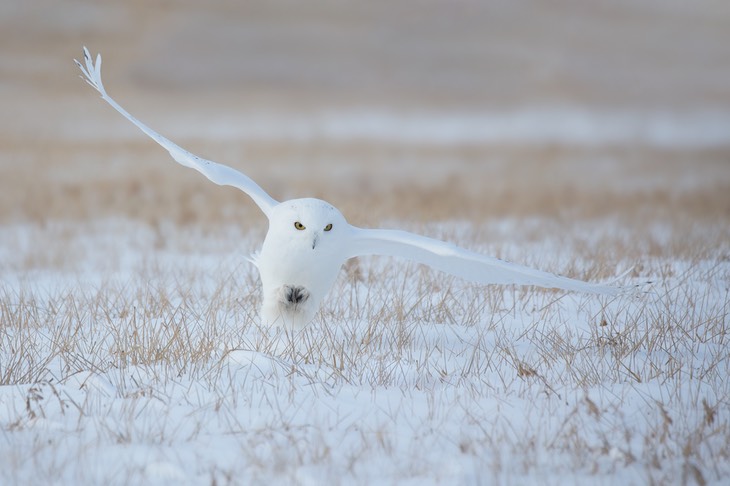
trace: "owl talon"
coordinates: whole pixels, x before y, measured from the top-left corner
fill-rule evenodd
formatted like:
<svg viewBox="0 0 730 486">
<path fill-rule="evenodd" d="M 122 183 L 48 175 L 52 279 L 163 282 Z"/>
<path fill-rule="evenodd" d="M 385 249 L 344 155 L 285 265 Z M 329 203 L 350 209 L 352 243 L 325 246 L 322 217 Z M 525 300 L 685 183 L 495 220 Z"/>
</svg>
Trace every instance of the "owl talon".
<svg viewBox="0 0 730 486">
<path fill-rule="evenodd" d="M 298 286 L 287 286 L 282 287 L 283 301 L 284 305 L 295 307 L 300 304 L 304 303 L 309 297 L 309 293 L 304 287 Z"/>
</svg>

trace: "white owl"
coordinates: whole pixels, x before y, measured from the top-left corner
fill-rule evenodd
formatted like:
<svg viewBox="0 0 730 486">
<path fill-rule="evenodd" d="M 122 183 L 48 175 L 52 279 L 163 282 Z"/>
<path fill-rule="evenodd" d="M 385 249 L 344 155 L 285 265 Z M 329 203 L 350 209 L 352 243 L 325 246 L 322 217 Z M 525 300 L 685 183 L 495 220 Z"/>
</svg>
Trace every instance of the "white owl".
<svg viewBox="0 0 730 486">
<path fill-rule="evenodd" d="M 281 202 L 276 201 L 246 175 L 229 167 L 193 155 L 149 128 L 127 112 L 107 94 L 101 80 L 101 56 L 97 55 L 95 62 L 84 47 L 84 64 L 76 61 L 83 74 L 83 78 L 100 93 L 102 98 L 120 113 L 168 151 L 177 162 L 198 171 L 216 184 L 234 186 L 249 195 L 269 219 L 269 228 L 260 251 L 250 259 L 258 268 L 263 289 L 262 324 L 298 329 L 305 326 L 313 319 L 322 301 L 332 286 L 342 266 L 348 259 L 364 255 L 381 255 L 402 257 L 480 284 L 509 284 L 528 285 L 615 296 L 622 291 L 621 287 L 589 283 L 533 269 L 467 250 L 448 243 L 399 230 L 363 229 L 350 225 L 339 211 L 327 202 L 312 198 L 297 199 Z"/>
</svg>

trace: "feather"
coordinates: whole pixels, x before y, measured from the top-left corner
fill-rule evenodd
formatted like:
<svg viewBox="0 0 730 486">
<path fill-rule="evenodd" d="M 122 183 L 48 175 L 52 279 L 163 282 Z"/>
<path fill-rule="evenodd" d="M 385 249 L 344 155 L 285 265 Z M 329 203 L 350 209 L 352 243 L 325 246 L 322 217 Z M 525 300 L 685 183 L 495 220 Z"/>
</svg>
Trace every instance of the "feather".
<svg viewBox="0 0 730 486">
<path fill-rule="evenodd" d="M 613 286 L 590 283 L 534 269 L 468 250 L 446 242 L 398 230 L 352 228 L 349 257 L 368 255 L 394 256 L 408 259 L 431 267 L 457 277 L 481 284 L 506 284 L 527 285 L 606 295 L 616 295 L 622 292 L 622 288 Z"/>
</svg>

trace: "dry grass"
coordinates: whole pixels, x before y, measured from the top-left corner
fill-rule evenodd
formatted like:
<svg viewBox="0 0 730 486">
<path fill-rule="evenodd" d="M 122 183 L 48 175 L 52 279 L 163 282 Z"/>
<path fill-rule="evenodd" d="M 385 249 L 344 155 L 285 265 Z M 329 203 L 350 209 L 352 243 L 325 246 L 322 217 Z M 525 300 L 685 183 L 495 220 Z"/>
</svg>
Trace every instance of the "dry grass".
<svg viewBox="0 0 730 486">
<path fill-rule="evenodd" d="M 641 143 L 493 143 L 447 144 L 270 139 L 192 138 L 189 134 L 245 112 L 296 114 L 380 107 L 438 113 L 487 112 L 551 105 L 679 114 L 725 106 L 730 99 L 725 6 L 586 5 L 568 0 L 545 6 L 536 1 L 501 9 L 489 1 L 463 10 L 436 3 L 415 9 L 409 1 L 336 5 L 325 0 L 302 9 L 285 2 L 108 4 L 42 1 L 4 8 L 0 23 L 0 69 L 4 107 L 0 129 L 0 484 L 78 483 L 311 484 L 406 482 L 552 484 L 599 482 L 709 484 L 730 478 L 730 389 L 727 351 L 730 277 L 730 153 L 726 145 L 669 149 Z M 348 263 L 313 325 L 296 335 L 257 326 L 258 276 L 242 257 L 260 244 L 266 221 L 243 193 L 214 185 L 179 165 L 105 106 L 80 81 L 71 60 L 83 44 L 103 52 L 109 91 L 135 114 L 191 151 L 243 170 L 279 199 L 313 195 L 333 202 L 354 225 L 404 227 L 525 264 L 590 280 L 604 280 L 631 266 L 630 282 L 654 281 L 647 292 L 610 300 L 534 289 L 476 287 L 403 262 L 369 259 Z"/>
<path fill-rule="evenodd" d="M 686 482 L 712 482 L 727 477 L 728 444 L 727 333 L 728 299 L 727 232 L 689 232 L 655 255 L 646 256 L 641 237 L 625 242 L 621 234 L 626 228 L 615 222 L 562 225 L 536 218 L 532 223 L 449 223 L 415 227 L 438 236 L 459 235 L 459 242 L 479 249 L 483 233 L 495 236 L 488 248 L 517 260 L 562 271 L 567 260 L 578 277 L 594 277 L 638 261 L 637 279 L 655 279 L 651 292 L 613 301 L 530 289 L 475 287 L 412 265 L 367 259 L 348 265 L 315 323 L 297 335 L 258 327 L 255 310 L 259 302 L 255 270 L 241 262 L 240 247 L 251 247 L 259 234 L 169 226 L 155 230 L 144 223 L 71 223 L 60 225 L 5 227 L 33 242 L 65 240 L 68 248 L 98 242 L 60 268 L 3 261 L 4 273 L 19 281 L 2 287 L 0 299 L 0 381 L 14 391 L 0 396 L 4 433 L 20 445 L 6 451 L 5 480 L 72 478 L 94 481 L 111 479 L 110 473 L 90 466 L 116 449 L 115 479 L 146 481 L 186 477 L 195 481 L 302 480 L 303 474 L 326 481 L 347 478 L 365 481 L 385 478 L 466 481 L 470 476 L 518 483 L 548 472 L 548 483 L 564 477 L 599 479 L 615 474 L 658 482 L 684 477 Z M 600 258 L 578 242 L 594 238 L 601 243 Z M 38 251 L 36 242 L 17 247 L 5 245 L 21 255 Z M 658 237 L 662 231 L 632 228 L 633 236 Z M 140 462 L 131 451 L 144 445 L 152 454 Z M 34 458 L 32 475 L 19 461 L 19 454 Z M 126 253 L 126 262 L 105 261 L 109 253 Z M 63 453 L 52 445 L 59 439 L 71 445 Z M 166 234 L 166 244 L 160 247 L 156 230 Z M 530 240 L 529 234 L 541 229 L 541 240 Z M 456 469 L 442 469 L 444 456 Z M 184 451 L 196 450 L 194 461 Z"/>
<path fill-rule="evenodd" d="M 411 265 L 369 259 L 349 263 L 313 326 L 295 335 L 257 327 L 258 277 L 242 256 L 259 246 L 266 221 L 240 191 L 214 186 L 194 172 L 176 165 L 147 141 L 111 144 L 55 142 L 47 147 L 5 146 L 4 159 L 22 162 L 2 165 L 0 256 L 0 392 L 1 425 L 13 448 L 3 446 L 4 481 L 148 482 L 190 479 L 220 484 L 274 479 L 290 482 L 413 480 L 522 482 L 605 479 L 613 475 L 660 483 L 677 479 L 700 484 L 726 479 L 730 439 L 726 356 L 730 238 L 728 174 L 723 150 L 663 151 L 649 148 L 472 146 L 468 148 L 329 143 L 209 144 L 192 140 L 189 148 L 218 160 L 234 161 L 278 197 L 313 195 L 335 202 L 355 224 L 401 226 L 529 265 L 589 280 L 604 280 L 633 265 L 633 281 L 654 280 L 653 292 L 614 301 L 528 289 L 475 287 Z M 93 466 L 114 463 L 113 470 Z"/>
<path fill-rule="evenodd" d="M 459 219 L 483 221 L 507 217 L 547 217 L 567 220 L 618 216 L 640 224 L 650 221 L 727 221 L 730 216 L 730 173 L 727 169 L 727 150 L 678 150 L 599 148 L 482 146 L 443 148 L 379 144 L 295 143 L 259 144 L 213 146 L 192 142 L 185 145 L 201 154 L 244 170 L 278 198 L 316 196 L 336 204 L 353 223 L 372 225 L 387 219 L 408 219 L 416 221 Z M 0 167 L 0 221 L 42 221 L 119 217 L 136 219 L 153 223 L 168 220 L 183 224 L 262 223 L 255 206 L 235 189 L 216 187 L 194 172 L 177 166 L 156 144 L 140 138 L 138 143 L 55 143 L 48 147 L 7 146 L 0 152 L 6 163 Z"/>
</svg>

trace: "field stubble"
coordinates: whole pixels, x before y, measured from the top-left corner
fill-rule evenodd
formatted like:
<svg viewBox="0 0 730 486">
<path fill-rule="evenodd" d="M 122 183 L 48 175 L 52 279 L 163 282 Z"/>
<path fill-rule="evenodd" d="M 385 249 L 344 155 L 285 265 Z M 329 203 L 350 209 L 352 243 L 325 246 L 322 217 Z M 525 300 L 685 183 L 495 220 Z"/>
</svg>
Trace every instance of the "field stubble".
<svg viewBox="0 0 730 486">
<path fill-rule="evenodd" d="M 402 483 L 523 484 L 610 483 L 623 484 L 722 484 L 730 477 L 730 390 L 727 334 L 730 279 L 730 154 L 726 143 L 683 145 L 727 132 L 689 117 L 728 106 L 727 9 L 718 2 L 588 5 L 583 2 L 474 3 L 459 9 L 449 4 L 298 2 L 114 3 L 9 2 L 1 28 L 4 104 L 0 153 L 0 484 L 272 484 Z M 473 286 L 403 262 L 369 258 L 347 264 L 314 324 L 296 336 L 257 327 L 258 277 L 243 258 L 260 244 L 266 220 L 241 192 L 212 185 L 198 174 L 175 165 L 164 152 L 118 118 L 83 85 L 71 60 L 84 43 L 104 53 L 110 92 L 130 110 L 192 152 L 243 170 L 278 199 L 313 195 L 330 201 L 355 225 L 403 227 L 535 267 L 590 280 L 605 280 L 631 267 L 626 283 L 654 282 L 639 293 L 613 300 L 535 289 Z M 237 139 L 225 121 L 262 109 L 307 116 L 319 108 L 347 114 L 372 105 L 407 111 L 512 113 L 552 105 L 587 108 L 588 121 L 627 111 L 631 120 L 655 113 L 665 146 L 622 126 L 618 143 L 597 124 L 587 144 L 500 143 L 390 143 L 388 135 L 376 141 Z M 576 142 L 587 127 L 581 123 L 568 139 Z M 671 116 L 690 116 L 673 129 Z"/>
<path fill-rule="evenodd" d="M 399 479 L 470 482 L 564 482 L 565 478 L 643 481 L 717 482 L 726 477 L 730 443 L 727 336 L 730 240 L 720 154 L 702 153 L 699 172 L 689 171 L 672 154 L 650 165 L 638 149 L 635 164 L 581 165 L 590 155 L 583 149 L 463 149 L 455 153 L 399 148 L 353 151 L 373 161 L 368 172 L 385 175 L 358 185 L 369 176 L 331 161 L 351 159 L 343 148 L 303 150 L 307 171 L 294 164 L 294 150 L 280 147 L 248 148 L 249 160 L 281 159 L 282 175 L 263 175 L 263 163 L 249 171 L 267 188 L 287 184 L 287 197 L 311 185 L 314 194 L 334 201 L 357 223 L 401 226 L 519 262 L 589 280 L 607 280 L 622 269 L 634 267 L 626 282 L 654 281 L 640 293 L 611 300 L 535 289 L 476 287 L 404 262 L 370 259 L 348 263 L 315 323 L 296 336 L 257 326 L 258 276 L 244 258 L 264 235 L 264 220 L 238 191 L 219 188 L 147 149 L 135 146 L 69 148 L 68 157 L 83 166 L 74 172 L 52 170 L 59 160 L 22 176 L 38 183 L 19 212 L 3 205 L 0 384 L 6 480 L 128 481 L 260 482 L 270 477 L 294 482 Z M 532 160 L 534 171 L 513 162 L 517 157 Z M 122 151 L 102 169 L 97 161 Z M 456 166 L 439 165 L 452 157 Z"/>
<path fill-rule="evenodd" d="M 244 170 L 279 200 L 310 196 L 323 198 L 338 206 L 353 224 L 373 225 L 386 220 L 434 221 L 457 218 L 475 221 L 506 218 L 547 217 L 567 220 L 618 216 L 640 227 L 653 221 L 727 221 L 730 216 L 730 175 L 727 149 L 664 150 L 651 147 L 498 146 L 490 145 L 427 147 L 409 144 L 312 142 L 235 143 L 211 144 L 193 140 L 183 145 L 197 153 Z M 181 224 L 211 225 L 230 223 L 246 226 L 251 219 L 258 225 L 264 221 L 245 195 L 234 189 L 214 186 L 194 172 L 173 167 L 163 151 L 146 140 L 132 143 L 88 143 L 54 142 L 44 146 L 5 144 L 2 157 L 9 162 L 0 166 L 3 189 L 0 193 L 0 221 L 86 220 L 90 218 L 125 217 L 156 224 L 168 220 Z"/>
</svg>

